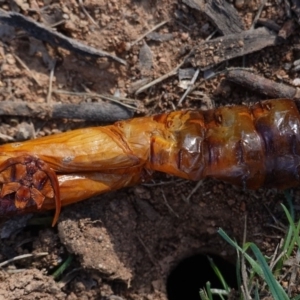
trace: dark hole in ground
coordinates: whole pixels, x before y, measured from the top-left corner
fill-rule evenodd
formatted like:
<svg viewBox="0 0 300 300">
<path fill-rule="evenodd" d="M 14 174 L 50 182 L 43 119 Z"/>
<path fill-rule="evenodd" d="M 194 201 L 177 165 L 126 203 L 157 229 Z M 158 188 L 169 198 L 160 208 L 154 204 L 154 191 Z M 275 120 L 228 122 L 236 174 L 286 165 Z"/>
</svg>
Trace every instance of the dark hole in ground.
<svg viewBox="0 0 300 300">
<path fill-rule="evenodd" d="M 214 263 L 218 267 L 229 286 L 237 291 L 236 272 L 236 266 L 218 255 L 206 253 L 208 254 L 199 254 L 191 256 L 181 261 L 170 273 L 167 280 L 167 294 L 169 300 L 200 300 L 199 291 L 201 288 L 205 287 L 207 281 L 211 282 L 211 288 L 223 288 L 218 278 L 211 267 L 207 256 L 213 259 Z M 220 299 L 218 295 L 213 299 Z"/>
</svg>

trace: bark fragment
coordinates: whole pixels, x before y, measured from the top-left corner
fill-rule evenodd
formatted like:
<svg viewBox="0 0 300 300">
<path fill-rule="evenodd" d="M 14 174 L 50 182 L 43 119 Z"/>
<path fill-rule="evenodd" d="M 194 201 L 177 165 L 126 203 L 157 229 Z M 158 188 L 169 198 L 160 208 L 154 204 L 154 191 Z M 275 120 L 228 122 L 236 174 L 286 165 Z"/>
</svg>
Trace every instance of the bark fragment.
<svg viewBox="0 0 300 300">
<path fill-rule="evenodd" d="M 190 61 L 194 67 L 199 67 L 203 71 L 208 69 L 216 65 L 226 61 L 233 58 L 238 57 L 261 50 L 262 49 L 269 46 L 273 46 L 277 45 L 277 35 L 273 32 L 265 28 L 257 28 L 259 29 L 244 31 L 238 34 L 231 34 L 223 37 L 219 37 L 208 41 L 203 42 L 196 46 L 194 50 L 194 57 L 191 58 Z"/>
</svg>

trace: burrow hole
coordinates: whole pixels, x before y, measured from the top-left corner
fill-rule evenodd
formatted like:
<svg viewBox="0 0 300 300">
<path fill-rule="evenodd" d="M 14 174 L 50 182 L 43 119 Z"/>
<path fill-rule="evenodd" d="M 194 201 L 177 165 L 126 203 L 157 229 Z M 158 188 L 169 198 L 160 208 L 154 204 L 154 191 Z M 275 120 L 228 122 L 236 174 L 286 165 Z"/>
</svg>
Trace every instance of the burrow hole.
<svg viewBox="0 0 300 300">
<path fill-rule="evenodd" d="M 167 279 L 167 294 L 169 300 L 200 300 L 199 291 L 200 289 L 205 287 L 207 282 L 210 282 L 212 288 L 223 288 L 218 278 L 211 267 L 207 256 L 213 259 L 214 263 L 218 267 L 229 286 L 237 290 L 236 270 L 236 266 L 223 257 L 213 254 L 206 253 L 206 254 L 201 253 L 196 255 L 191 256 L 179 262 L 177 266 L 172 270 Z M 214 299 L 220 299 L 217 295 Z"/>
</svg>

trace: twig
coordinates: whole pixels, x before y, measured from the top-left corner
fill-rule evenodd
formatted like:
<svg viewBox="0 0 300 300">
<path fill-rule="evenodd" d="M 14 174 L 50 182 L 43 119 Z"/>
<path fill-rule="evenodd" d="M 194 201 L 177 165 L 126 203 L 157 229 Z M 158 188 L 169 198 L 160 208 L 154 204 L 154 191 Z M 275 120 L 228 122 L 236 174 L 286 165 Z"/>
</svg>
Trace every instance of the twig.
<svg viewBox="0 0 300 300">
<path fill-rule="evenodd" d="M 288 19 L 291 18 L 291 5 L 289 1 L 290 0 L 284 0 L 285 8 L 286 16 Z"/>
<path fill-rule="evenodd" d="M 23 272 L 29 270 L 25 268 L 21 268 L 23 269 L 10 269 L 6 270 L 6 273 L 9 274 L 15 274 Z"/>
<path fill-rule="evenodd" d="M 50 253 L 46 252 L 40 252 L 42 253 L 30 254 L 25 254 L 17 256 L 11 259 L 9 259 L 1 263 L 0 264 L 0 268 L 1 268 L 10 263 L 13 262 L 26 258 L 35 257 L 47 256 Z"/>
<path fill-rule="evenodd" d="M 231 34 L 239 33 L 244 31 L 244 25 L 237 11 L 233 5 L 229 4 L 229 2 L 225 0 L 208 0 L 203 11 L 207 16 L 214 24 L 220 33 L 221 32 L 224 36 Z M 201 1 L 191 1 L 194 2 L 203 2 Z"/>
<path fill-rule="evenodd" d="M 66 20 L 61 20 L 59 21 L 49 25 L 49 27 L 54 28 L 63 24 L 66 23 Z"/>
<path fill-rule="evenodd" d="M 226 79 L 232 82 L 236 83 L 252 90 L 258 93 L 260 93 L 273 98 L 283 98 L 300 99 L 300 89 L 287 85 L 283 83 L 278 83 L 276 82 L 246 71 L 238 69 L 228 71 L 226 75 Z"/>
<path fill-rule="evenodd" d="M 84 13 L 87 17 L 93 24 L 99 28 L 99 25 L 97 23 L 91 16 L 85 8 L 83 4 L 82 0 L 78 0 L 78 2 L 80 6 Z"/>
<path fill-rule="evenodd" d="M 138 233 L 137 235 L 136 235 L 139 241 L 144 248 L 149 258 L 152 263 L 157 269 L 160 273 L 161 271 L 161 269 L 159 265 L 154 258 L 152 252 L 146 245 L 143 240 L 139 235 Z"/>
<path fill-rule="evenodd" d="M 203 183 L 202 179 L 201 181 L 199 181 L 189 194 L 185 199 L 184 197 L 184 201 L 187 203 L 190 203 L 190 199 L 192 195 L 196 192 Z"/>
<path fill-rule="evenodd" d="M 186 96 L 189 94 L 193 87 L 195 82 L 197 79 L 199 75 L 200 71 L 199 67 L 194 74 L 194 75 L 189 84 L 189 86 L 186 90 L 182 97 L 181 98 L 178 103 L 178 106 L 182 106 L 181 105 Z"/>
<path fill-rule="evenodd" d="M 29 74 L 40 87 L 42 86 L 42 85 L 33 73 L 21 59 L 22 58 L 20 58 L 15 54 L 13 54 L 15 58 L 19 63 Z"/>
<path fill-rule="evenodd" d="M 117 97 L 94 93 L 84 92 L 83 93 L 79 92 L 74 92 L 63 90 L 55 90 L 52 92 L 59 94 L 65 94 L 72 95 L 80 97 L 90 97 L 107 100 L 114 102 L 120 105 L 130 109 L 133 110 L 137 110 L 137 107 L 126 104 L 121 101 L 128 102 L 134 104 L 138 103 L 137 102 L 136 100 L 128 98 Z"/>
<path fill-rule="evenodd" d="M 54 60 L 54 63 L 52 65 L 51 71 L 50 71 L 49 86 L 47 97 L 46 103 L 47 101 L 48 105 L 51 101 L 52 92 L 53 82 L 54 72 L 56 63 Z"/>
<path fill-rule="evenodd" d="M 206 41 L 210 40 L 218 31 L 218 29 L 216 29 L 204 40 Z"/>
<path fill-rule="evenodd" d="M 8 135 L 0 133 L 0 139 L 10 142 L 8 141 L 13 141 L 16 140 L 12 137 Z"/>
<path fill-rule="evenodd" d="M 250 295 L 250 293 L 248 287 L 248 280 L 247 269 L 245 260 L 245 256 L 242 252 L 241 257 L 241 270 L 242 274 L 244 291 L 246 295 L 246 299 L 252 299 Z M 247 228 L 247 215 L 245 215 L 244 231 L 243 236 L 243 246 L 246 242 Z"/>
<path fill-rule="evenodd" d="M 177 218 L 181 218 L 179 216 L 173 209 L 169 204 L 164 193 L 162 189 L 161 190 L 161 191 L 165 204 L 171 213 L 173 213 Z"/>
<path fill-rule="evenodd" d="M 137 95 L 143 92 L 147 89 L 155 85 L 172 76 L 177 74 L 177 70 L 184 64 L 182 63 L 180 63 L 180 64 L 168 73 L 154 80 L 138 89 L 135 93 Z"/>
<path fill-rule="evenodd" d="M 286 229 L 281 227 L 279 227 L 282 226 L 284 226 L 280 223 L 279 222 L 274 216 L 275 220 L 276 224 L 277 223 L 281 224 L 280 225 L 280 226 L 277 226 L 272 224 L 267 224 L 264 226 L 268 227 L 273 228 L 283 233 L 286 233 Z"/>
<path fill-rule="evenodd" d="M 277 245 L 273 254 L 270 262 L 269 263 L 269 267 L 272 272 L 273 267 L 274 269 L 275 263 L 273 262 L 277 261 L 276 264 L 278 261 L 276 258 L 276 257 L 278 253 L 279 248 L 283 247 L 282 246 L 281 243 L 282 245 L 282 238 L 281 240 Z"/>
<path fill-rule="evenodd" d="M 188 58 L 192 55 L 192 50 L 183 60 L 183 61 L 168 73 L 154 80 L 138 89 L 135 93 L 136 95 L 142 92 L 156 84 L 161 82 L 166 79 L 177 74 L 178 69 L 185 63 Z"/>
<path fill-rule="evenodd" d="M 299 249 L 297 249 L 296 255 L 293 260 L 294 260 L 294 264 L 291 268 L 291 273 L 288 288 L 288 293 L 289 297 L 291 297 L 292 289 L 297 284 L 296 281 L 298 273 L 299 267 Z"/>
<path fill-rule="evenodd" d="M 265 208 L 268 212 L 269 214 L 272 218 L 275 224 L 279 225 L 278 226 L 271 224 L 270 224 L 266 226 L 272 227 L 278 230 L 280 230 L 285 233 L 286 232 L 286 228 L 275 216 L 270 209 L 266 204 L 263 204 Z"/>
<path fill-rule="evenodd" d="M 179 101 L 178 106 L 180 106 L 187 95 L 193 91 L 194 87 L 194 85 L 199 75 L 200 71 L 200 69 L 198 68 L 195 73 L 191 81 L 189 86 Z M 210 40 L 218 31 L 218 29 L 214 30 L 205 40 L 206 41 Z"/>
<path fill-rule="evenodd" d="M 244 287 L 245 286 L 241 286 L 241 293 L 243 296 L 242 300 L 243 299 L 251 300 L 253 298 L 250 297 L 249 299 L 248 294 L 246 294 Z"/>
<path fill-rule="evenodd" d="M 133 111 L 120 107 L 120 105 L 105 102 L 99 103 L 66 104 L 54 103 L 50 104 L 46 103 L 29 103 L 17 101 L 2 101 L 0 108 L 0 115 L 21 116 L 40 118 L 50 118 L 59 119 L 63 118 L 74 119 L 81 119 L 90 121 L 109 122 L 114 122 L 119 120 L 131 118 L 133 115 Z"/>
<path fill-rule="evenodd" d="M 276 32 L 280 32 L 279 31 L 281 28 L 275 21 L 268 19 L 263 18 L 259 18 L 257 21 L 257 24 L 262 25 Z"/>
<path fill-rule="evenodd" d="M 279 42 L 275 33 L 264 27 L 246 31 L 236 34 L 230 34 L 225 36 L 215 38 L 208 41 L 201 42 L 193 47 L 193 57 L 189 60 L 193 67 L 200 67 L 201 72 L 209 69 L 216 65 L 226 62 L 231 59 L 243 56 L 260 50 L 267 47 L 278 45 Z"/>
<path fill-rule="evenodd" d="M 84 44 L 55 31 L 49 28 L 44 25 L 37 22 L 30 18 L 26 17 L 21 14 L 14 12 L 7 12 L 1 9 L 0 10 L 0 21 L 5 23 L 11 26 L 19 27 L 26 31 L 29 34 L 39 40 L 42 40 L 52 45 L 64 48 L 73 52 L 84 56 L 99 57 L 107 57 L 121 64 L 126 65 L 126 61 L 107 52 L 85 45 Z"/>
<path fill-rule="evenodd" d="M 273 269 L 282 257 L 285 256 L 287 251 L 282 251 L 274 261 L 272 265 L 270 265 L 270 270 L 272 271 Z"/>
<path fill-rule="evenodd" d="M 176 180 L 164 181 L 160 182 L 148 183 L 144 183 L 141 185 L 149 187 L 161 186 L 168 185 L 172 185 L 176 184 L 176 186 L 179 186 L 188 182 L 187 180 L 182 179 L 178 179 Z"/>
<path fill-rule="evenodd" d="M 148 31 L 139 37 L 139 38 L 129 44 L 132 46 L 136 44 L 147 36 L 147 35 L 156 30 L 164 25 L 170 21 L 168 20 L 164 20 L 166 21 L 163 21 L 160 23 L 156 25 Z"/>
<path fill-rule="evenodd" d="M 267 1 L 268 0 L 262 0 L 261 4 L 254 19 L 250 28 L 250 30 L 253 30 L 256 24 L 256 23 L 258 20 Z"/>
</svg>

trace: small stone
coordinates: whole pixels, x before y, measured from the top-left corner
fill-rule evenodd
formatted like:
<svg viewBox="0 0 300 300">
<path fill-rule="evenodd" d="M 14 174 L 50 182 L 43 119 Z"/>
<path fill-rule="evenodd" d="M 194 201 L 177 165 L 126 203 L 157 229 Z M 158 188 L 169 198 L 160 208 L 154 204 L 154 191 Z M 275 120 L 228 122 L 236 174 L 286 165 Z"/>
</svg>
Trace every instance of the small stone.
<svg viewBox="0 0 300 300">
<path fill-rule="evenodd" d="M 6 60 L 9 65 L 12 65 L 16 63 L 16 61 L 14 57 L 12 56 L 14 55 L 8 54 L 6 56 Z"/>
<path fill-rule="evenodd" d="M 293 81 L 293 85 L 296 86 L 300 86 L 300 78 L 295 78 Z"/>
<path fill-rule="evenodd" d="M 182 33 L 181 36 L 181 40 L 183 41 L 187 41 L 189 38 L 189 34 L 187 33 Z"/>
<path fill-rule="evenodd" d="M 16 139 L 17 141 L 21 141 L 31 139 L 35 137 L 35 130 L 33 124 L 31 123 L 21 122 L 18 127 L 18 131 L 16 134 Z"/>
<path fill-rule="evenodd" d="M 242 9 L 244 5 L 244 2 L 246 1 L 242 0 L 235 0 L 235 7 L 238 9 Z"/>
<path fill-rule="evenodd" d="M 244 47 L 244 42 L 241 40 L 238 41 L 239 47 Z"/>
</svg>

